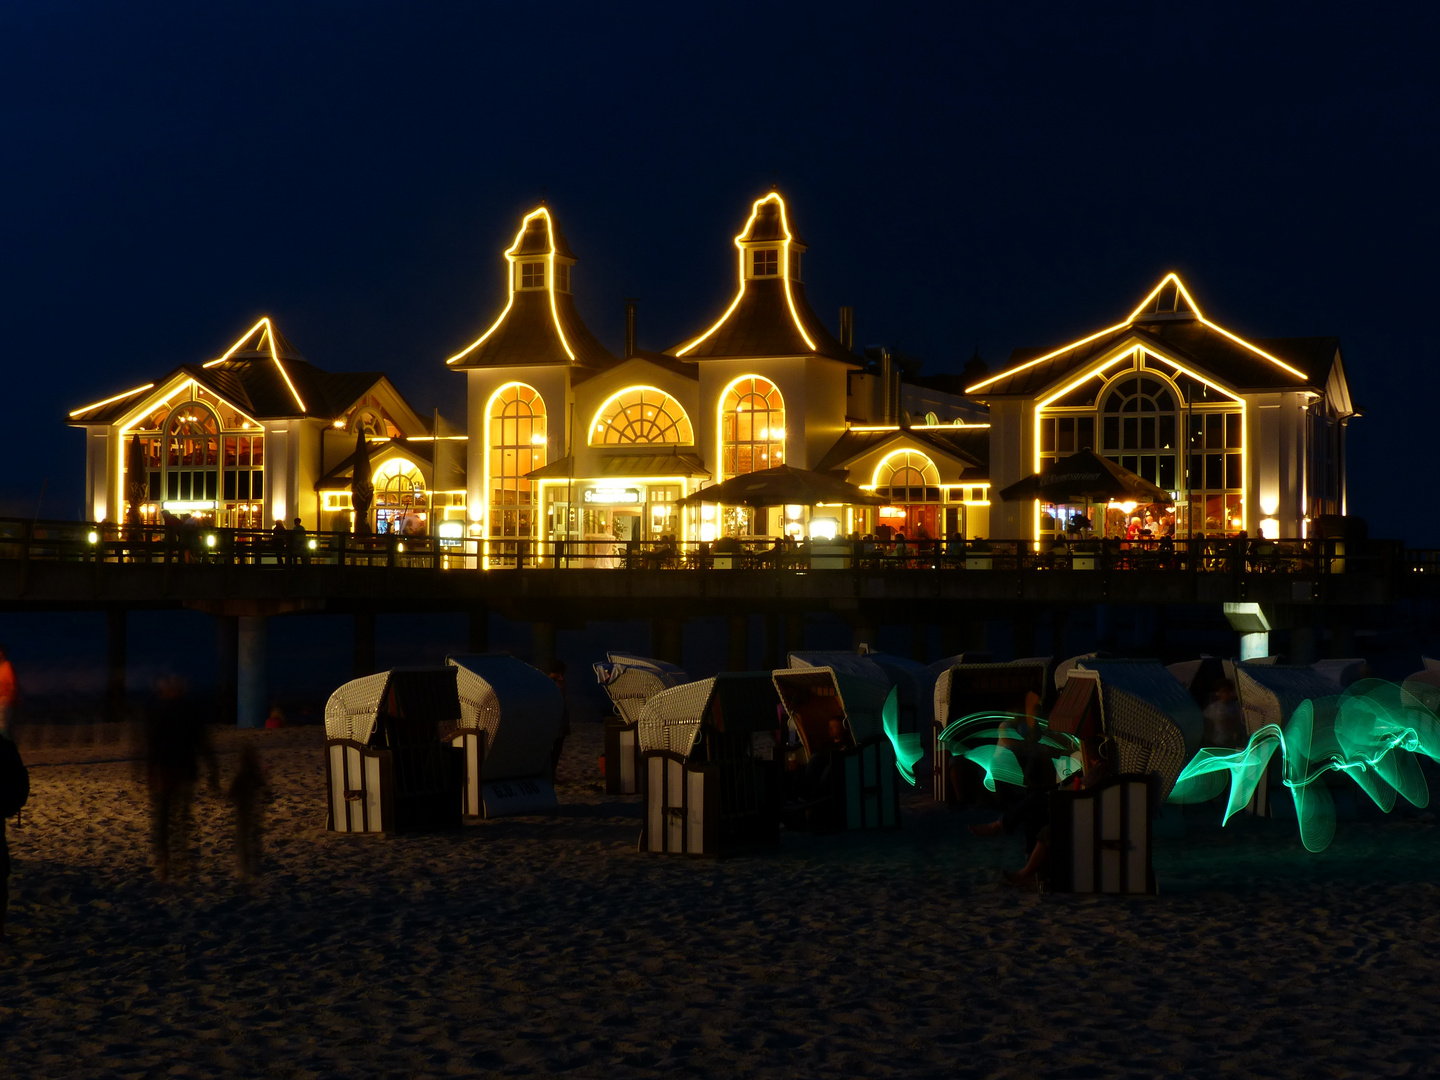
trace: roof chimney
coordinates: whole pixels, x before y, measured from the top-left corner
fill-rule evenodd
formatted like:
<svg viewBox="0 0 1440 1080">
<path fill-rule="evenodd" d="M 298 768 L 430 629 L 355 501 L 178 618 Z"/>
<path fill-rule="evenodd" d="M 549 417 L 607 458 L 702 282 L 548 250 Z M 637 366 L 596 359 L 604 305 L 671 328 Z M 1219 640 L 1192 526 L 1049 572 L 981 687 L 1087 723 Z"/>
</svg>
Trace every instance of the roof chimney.
<svg viewBox="0 0 1440 1080">
<path fill-rule="evenodd" d="M 636 332 L 636 314 L 638 303 L 638 298 L 625 298 L 625 333 L 623 359 L 628 359 L 635 355 Z"/>
<path fill-rule="evenodd" d="M 852 305 L 845 305 L 840 308 L 839 338 L 844 349 L 848 352 L 853 352 L 854 313 Z"/>
</svg>

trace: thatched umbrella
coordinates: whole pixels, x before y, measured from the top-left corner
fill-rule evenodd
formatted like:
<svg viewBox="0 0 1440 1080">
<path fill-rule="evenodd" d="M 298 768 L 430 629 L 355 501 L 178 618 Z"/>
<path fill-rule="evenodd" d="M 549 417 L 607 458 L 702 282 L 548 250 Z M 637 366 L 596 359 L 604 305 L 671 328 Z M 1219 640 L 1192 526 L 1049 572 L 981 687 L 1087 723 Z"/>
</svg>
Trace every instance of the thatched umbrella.
<svg viewBox="0 0 1440 1080">
<path fill-rule="evenodd" d="M 128 503 L 126 514 L 127 524 L 139 525 L 141 521 L 140 505 L 148 498 L 148 476 L 144 451 L 139 437 L 136 433 L 131 439 L 127 450 L 126 471 L 126 496 Z"/>
<path fill-rule="evenodd" d="M 369 451 L 364 429 L 357 425 L 357 440 L 351 481 L 352 504 L 355 514 L 355 535 L 369 535 L 371 531 L 369 524 L 369 515 L 374 496 L 373 473 L 369 457 Z"/>
</svg>

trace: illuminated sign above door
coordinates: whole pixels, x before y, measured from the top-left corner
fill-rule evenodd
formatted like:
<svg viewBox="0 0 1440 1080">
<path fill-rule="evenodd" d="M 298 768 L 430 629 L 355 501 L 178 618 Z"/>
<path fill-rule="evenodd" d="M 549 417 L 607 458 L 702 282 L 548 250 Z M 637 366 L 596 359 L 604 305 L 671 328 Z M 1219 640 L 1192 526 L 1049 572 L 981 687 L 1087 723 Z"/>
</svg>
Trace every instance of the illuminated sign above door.
<svg viewBox="0 0 1440 1080">
<path fill-rule="evenodd" d="M 582 503 L 589 505 L 620 506 L 639 506 L 643 501 L 641 491 L 635 488 L 607 487 L 590 487 L 582 491 Z"/>
</svg>

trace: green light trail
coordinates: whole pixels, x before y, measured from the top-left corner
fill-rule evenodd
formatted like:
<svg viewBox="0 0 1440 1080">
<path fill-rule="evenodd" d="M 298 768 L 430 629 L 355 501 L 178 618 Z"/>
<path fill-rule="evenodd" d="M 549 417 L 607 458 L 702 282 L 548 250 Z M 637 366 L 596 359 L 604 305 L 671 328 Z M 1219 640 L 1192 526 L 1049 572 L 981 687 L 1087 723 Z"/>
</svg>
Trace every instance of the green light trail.
<svg viewBox="0 0 1440 1080">
<path fill-rule="evenodd" d="M 918 784 L 912 767 L 924 756 L 919 734 L 900 734 L 899 726 L 898 688 L 891 687 L 882 709 L 882 720 L 884 731 L 892 744 L 896 757 L 896 766 L 901 775 L 912 787 Z"/>
</svg>

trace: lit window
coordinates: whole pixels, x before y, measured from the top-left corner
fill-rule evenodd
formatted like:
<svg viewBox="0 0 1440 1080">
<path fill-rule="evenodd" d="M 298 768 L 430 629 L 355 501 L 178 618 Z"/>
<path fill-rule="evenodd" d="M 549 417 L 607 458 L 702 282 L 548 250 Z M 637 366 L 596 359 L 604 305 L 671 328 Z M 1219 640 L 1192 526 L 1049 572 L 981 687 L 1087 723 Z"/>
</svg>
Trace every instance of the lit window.
<svg viewBox="0 0 1440 1080">
<path fill-rule="evenodd" d="M 733 384 L 725 394 L 721 412 L 722 434 L 722 470 L 724 478 L 778 466 L 784 463 L 785 416 L 783 399 L 779 389 L 766 379 L 758 377 L 746 377 Z"/>
<path fill-rule="evenodd" d="M 544 262 L 526 262 L 521 265 L 521 288 L 543 288 L 545 283 Z"/>
<path fill-rule="evenodd" d="M 754 276 L 769 276 L 778 274 L 778 251 L 771 249 L 754 251 Z"/>
<path fill-rule="evenodd" d="M 535 487 L 527 474 L 546 463 L 546 409 L 540 394 L 529 386 L 515 384 L 505 388 L 493 399 L 488 420 L 489 466 L 490 533 L 492 537 L 512 538 L 530 536 L 532 529 L 533 498 Z"/>
<path fill-rule="evenodd" d="M 591 445 L 648 444 L 692 445 L 694 441 L 692 425 L 682 405 L 668 394 L 654 387 L 631 387 L 607 401 L 597 419 L 590 436 Z"/>
</svg>

